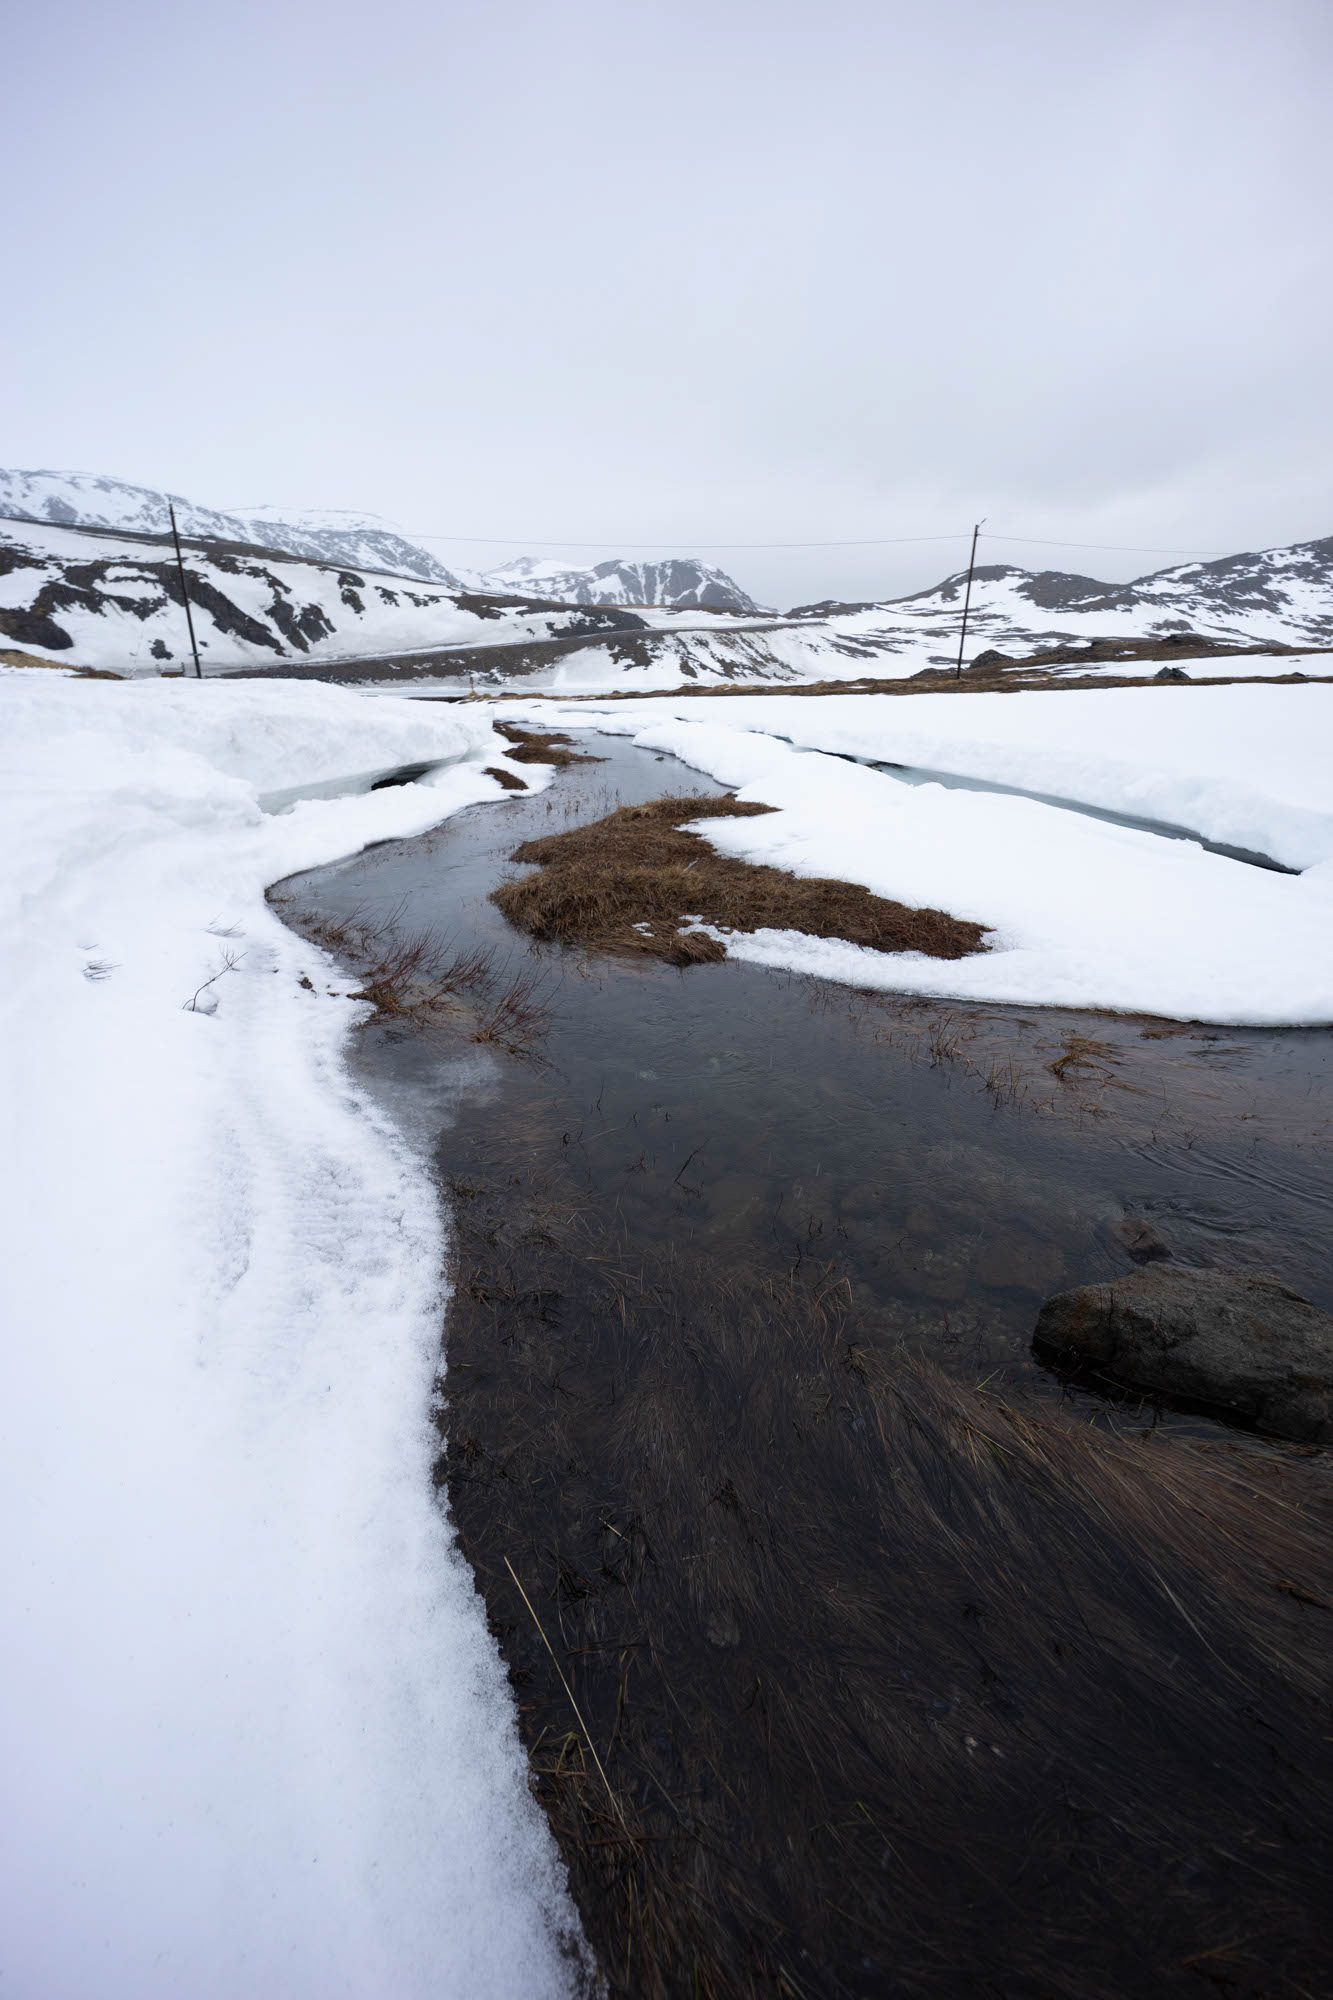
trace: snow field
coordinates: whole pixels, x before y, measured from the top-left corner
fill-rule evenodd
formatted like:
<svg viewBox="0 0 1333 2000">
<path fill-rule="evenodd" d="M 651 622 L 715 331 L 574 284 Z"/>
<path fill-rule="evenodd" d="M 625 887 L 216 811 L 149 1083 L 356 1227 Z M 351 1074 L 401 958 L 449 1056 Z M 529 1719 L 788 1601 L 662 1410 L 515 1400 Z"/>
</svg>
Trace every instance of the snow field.
<svg viewBox="0 0 1333 2000">
<path fill-rule="evenodd" d="M 991 782 L 1183 827 L 1215 842 L 1260 853 L 1289 867 L 1305 868 L 1333 856 L 1333 686 L 1033 690 L 1014 694 L 923 694 L 905 698 L 852 695 L 727 698 L 725 726 L 779 737 L 805 748 Z M 630 708 L 632 716 L 715 722 L 720 703 L 682 699 Z"/>
<path fill-rule="evenodd" d="M 727 937 L 731 955 L 889 990 L 980 1000 L 1099 1008 L 1233 1024 L 1304 1025 L 1333 1021 L 1333 815 L 1324 807 L 1333 736 L 1333 688 L 1243 688 L 1076 691 L 996 696 L 766 698 L 617 704 L 607 710 L 536 703 L 505 713 L 589 725 L 669 753 L 779 810 L 762 818 L 700 823 L 717 851 L 815 876 L 836 876 L 913 906 L 931 906 L 993 926 L 990 951 L 955 962 L 881 953 L 784 932 Z M 1307 865 L 1291 877 L 1210 853 L 1193 843 L 1115 825 L 1033 799 L 903 782 L 846 756 L 947 769 L 1194 828 L 1208 837 Z"/>
<path fill-rule="evenodd" d="M 699 676 L 705 683 L 724 679 L 787 680 L 859 679 L 868 674 L 885 679 L 905 678 L 929 663 L 925 650 L 899 659 L 894 653 L 845 654 L 830 642 L 837 628 L 821 623 L 747 633 L 744 623 L 718 620 L 718 630 L 676 634 L 674 646 L 659 646 L 646 666 L 626 666 L 600 646 L 562 653 L 548 669 L 524 679 L 524 686 L 535 686 L 555 696 L 629 690 L 675 689 Z M 671 629 L 653 613 L 654 629 L 660 633 Z"/>
<path fill-rule="evenodd" d="M 0 1455 L 8 1639 L 3 1665 L 5 1975 L 22 2000 L 198 2000 L 560 1995 L 576 1991 L 577 1925 L 551 1839 L 529 1794 L 507 1686 L 474 1586 L 432 1497 L 429 1398 L 438 1360 L 444 1227 L 424 1161 L 348 1078 L 342 1050 L 359 1009 L 321 955 L 281 926 L 262 898 L 267 883 L 382 838 L 414 833 L 500 790 L 479 768 L 501 748 L 482 715 L 378 701 L 300 683 L 119 686 L 35 674 L 4 677 L 5 1045 L 11 1056 L 3 1199 L 7 1358 Z M 261 813 L 260 791 L 428 757 L 453 760 L 429 783 Z"/>
<path fill-rule="evenodd" d="M 927 634 L 893 621 L 879 609 L 748 634 L 743 623 L 691 635 L 679 634 L 673 647 L 659 646 L 646 666 L 626 666 L 600 646 L 561 653 L 549 667 L 523 677 L 522 689 L 558 696 L 679 689 L 693 681 L 843 682 L 907 680 L 926 669 L 952 664 L 948 630 Z M 1246 677 L 1275 678 L 1300 670 L 1312 678 L 1333 678 L 1333 654 L 1219 656 L 1180 663 L 1192 680 L 1237 673 Z M 1051 671 L 1063 676 L 1152 680 L 1162 662 L 1129 660 L 1108 665 L 1067 665 Z M 648 614 L 658 632 L 669 629 L 660 613 Z M 1040 642 L 1030 634 L 1022 637 L 1022 651 L 1029 651 Z"/>
</svg>

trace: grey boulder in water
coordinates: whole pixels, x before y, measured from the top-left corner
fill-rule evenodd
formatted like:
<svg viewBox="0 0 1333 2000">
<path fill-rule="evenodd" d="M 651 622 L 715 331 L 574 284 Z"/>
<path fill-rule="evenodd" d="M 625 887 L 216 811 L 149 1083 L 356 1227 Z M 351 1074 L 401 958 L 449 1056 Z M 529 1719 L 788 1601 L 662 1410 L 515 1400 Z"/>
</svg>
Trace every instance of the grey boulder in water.
<svg viewBox="0 0 1333 2000">
<path fill-rule="evenodd" d="M 1333 1317 L 1276 1279 L 1159 1263 L 1110 1283 L 1090 1284 L 1055 1295 L 1041 1308 L 1033 1343 L 1040 1356 L 1056 1364 L 1089 1371 L 1121 1386 L 1208 1408 L 1248 1421 L 1269 1433 L 1305 1443 L 1333 1445 Z"/>
</svg>

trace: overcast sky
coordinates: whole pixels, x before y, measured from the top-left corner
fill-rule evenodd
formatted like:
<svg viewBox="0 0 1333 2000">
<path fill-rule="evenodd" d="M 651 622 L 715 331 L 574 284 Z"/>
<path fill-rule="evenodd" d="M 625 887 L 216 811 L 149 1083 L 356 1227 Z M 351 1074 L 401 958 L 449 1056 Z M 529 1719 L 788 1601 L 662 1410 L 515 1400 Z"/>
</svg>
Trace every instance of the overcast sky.
<svg viewBox="0 0 1333 2000">
<path fill-rule="evenodd" d="M 446 560 L 483 567 L 513 554 L 707 553 L 768 602 L 913 590 L 961 564 L 966 542 L 771 551 L 709 545 L 961 534 L 979 514 L 1010 535 L 1219 552 L 1333 533 L 1333 399 L 1329 393 L 1332 9 L 1327 0 L 669 0 L 660 2 L 226 0 L 207 8 L 155 0 L 73 1 L 9 16 L 2 151 L 8 154 L 0 463 L 108 472 L 218 506 L 350 507 L 465 540 L 431 543 Z M 993 541 L 985 557 L 1124 578 L 1175 557 Z"/>
</svg>

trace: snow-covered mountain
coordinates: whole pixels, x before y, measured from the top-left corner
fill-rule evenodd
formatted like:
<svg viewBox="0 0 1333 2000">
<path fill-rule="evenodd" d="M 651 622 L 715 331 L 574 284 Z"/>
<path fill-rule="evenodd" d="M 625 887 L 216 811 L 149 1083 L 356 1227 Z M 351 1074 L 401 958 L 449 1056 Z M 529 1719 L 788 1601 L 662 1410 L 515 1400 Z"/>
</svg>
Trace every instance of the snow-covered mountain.
<svg viewBox="0 0 1333 2000">
<path fill-rule="evenodd" d="M 497 598 L 376 571 L 273 556 L 259 550 L 216 540 L 187 544 L 184 555 L 189 601 L 203 666 L 209 671 L 334 661 L 443 648 L 493 649 L 574 641 L 610 632 L 636 636 L 647 629 L 643 616 L 615 606 L 564 606 L 534 598 Z M 179 572 L 170 542 L 148 535 L 0 521 L 0 648 L 9 653 L 132 674 L 177 669 L 191 661 Z"/>
<path fill-rule="evenodd" d="M 606 561 L 588 568 L 570 568 L 551 560 L 521 556 L 481 575 L 481 587 L 493 591 L 521 590 L 534 595 L 583 604 L 609 604 L 754 613 L 760 608 L 723 570 L 693 558 L 674 558 L 658 562 Z"/>
<path fill-rule="evenodd" d="M 540 558 L 520 557 L 483 575 L 451 571 L 433 554 L 373 517 L 339 510 L 304 510 L 295 514 L 271 507 L 224 511 L 202 506 L 186 498 L 103 475 L 65 471 L 0 469 L 0 516 L 73 528 L 100 528 L 161 537 L 169 533 L 168 500 L 174 503 L 179 532 L 187 539 L 214 540 L 295 555 L 319 562 L 385 572 L 460 589 L 529 596 L 576 604 L 634 605 L 755 613 L 756 605 L 724 571 L 690 558 L 643 563 L 616 560 L 583 570 Z"/>
<path fill-rule="evenodd" d="M 430 553 L 370 516 L 332 510 L 285 515 L 271 507 L 228 513 L 198 505 L 186 498 L 101 475 L 41 470 L 0 470 L 0 516 L 76 528 L 104 528 L 158 536 L 169 534 L 168 500 L 174 503 L 180 535 L 189 539 L 216 540 L 292 554 L 320 562 L 381 571 L 464 589 L 465 582 Z"/>
<path fill-rule="evenodd" d="M 1162 570 L 1121 586 L 1066 572 L 983 565 L 974 572 L 964 659 L 969 663 L 988 650 L 1015 658 L 1096 640 L 1162 639 L 1185 634 L 1222 644 L 1313 648 L 1333 645 L 1333 542 L 1333 537 Z M 655 641 L 652 653 L 619 672 L 619 681 L 671 684 L 671 667 L 678 678 L 844 680 L 860 677 L 897 678 L 956 663 L 967 577 L 964 570 L 921 592 L 897 599 L 850 604 L 833 601 L 801 606 L 786 614 L 786 629 L 724 631 Z"/>
<path fill-rule="evenodd" d="M 181 499 L 176 508 L 184 537 L 190 600 L 206 669 L 324 665 L 412 654 L 392 671 L 451 677 L 559 679 L 569 686 L 669 686 L 692 680 L 899 678 L 956 660 L 966 573 L 906 597 L 872 603 L 803 605 L 779 621 L 763 615 L 724 573 L 692 560 L 604 563 L 584 572 L 521 557 L 468 586 L 415 546 L 359 517 L 312 515 L 295 522 L 211 511 Z M 123 673 L 178 667 L 188 654 L 183 608 L 163 493 L 90 474 L 0 473 L 0 538 L 0 648 Z M 1067 572 L 984 566 L 975 572 L 965 658 L 996 651 L 1013 659 L 1059 645 L 1192 634 L 1211 641 L 1307 648 L 1333 644 L 1333 543 L 1330 538 L 1162 570 L 1121 585 Z M 456 648 L 447 661 L 419 656 Z"/>
<path fill-rule="evenodd" d="M 1153 637 L 1188 632 L 1212 639 L 1238 642 L 1273 641 L 1299 646 L 1333 644 L 1333 536 L 1303 543 L 1164 569 L 1123 584 L 1110 584 L 1075 573 L 986 565 L 974 570 L 968 629 L 968 658 L 984 646 L 1027 653 L 1046 645 L 1088 638 Z M 789 616 L 833 621 L 873 643 L 892 642 L 892 650 L 933 644 L 955 653 L 967 577 L 964 570 L 923 591 L 902 598 L 852 605 L 826 601 L 796 608 Z"/>
</svg>

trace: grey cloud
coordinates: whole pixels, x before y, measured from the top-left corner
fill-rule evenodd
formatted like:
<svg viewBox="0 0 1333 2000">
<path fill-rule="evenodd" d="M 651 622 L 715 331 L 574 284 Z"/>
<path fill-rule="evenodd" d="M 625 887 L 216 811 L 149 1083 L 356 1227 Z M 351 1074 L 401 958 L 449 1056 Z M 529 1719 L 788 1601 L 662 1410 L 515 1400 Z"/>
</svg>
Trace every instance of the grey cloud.
<svg viewBox="0 0 1333 2000">
<path fill-rule="evenodd" d="M 1125 0 L 1125 4 L 803 4 L 443 6 L 393 0 L 375 9 L 241 0 L 224 11 L 76 3 L 10 24 L 8 119 L 10 209 L 3 458 L 108 471 L 218 505 L 365 507 L 415 529 L 504 538 L 499 547 L 435 544 L 447 561 L 487 566 L 543 537 L 606 538 L 605 554 L 693 554 L 708 544 L 894 536 L 990 522 L 1063 540 L 1231 549 L 1333 530 L 1327 378 L 1330 13 L 1321 1 Z M 716 552 L 746 587 L 768 602 L 915 588 L 957 564 L 959 547 Z M 1124 577 L 1170 558 L 995 547 L 991 555 Z"/>
</svg>

